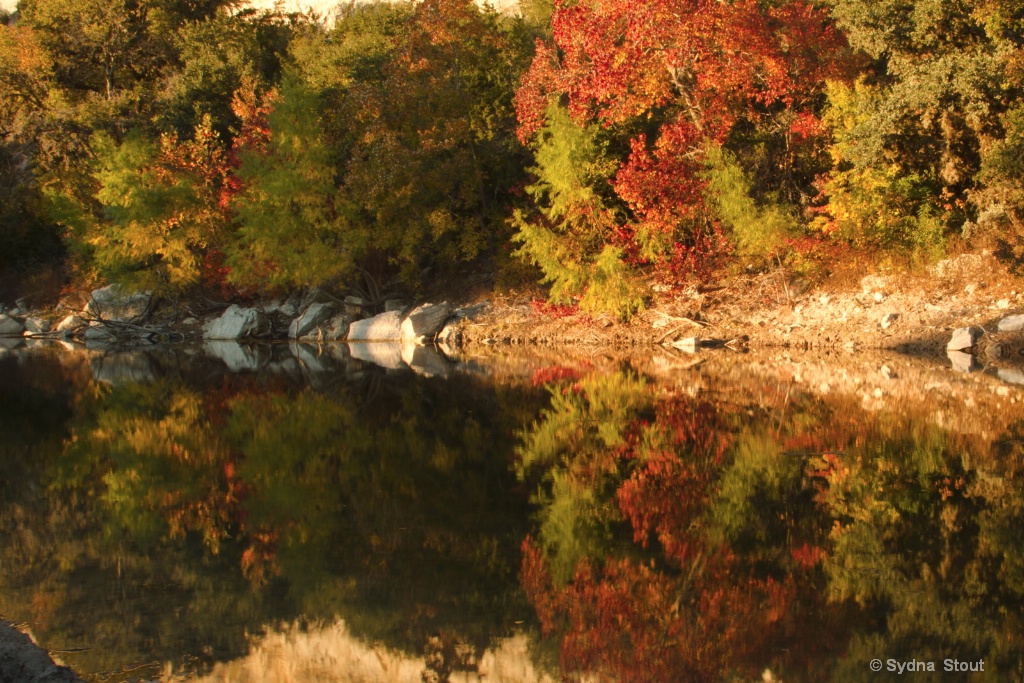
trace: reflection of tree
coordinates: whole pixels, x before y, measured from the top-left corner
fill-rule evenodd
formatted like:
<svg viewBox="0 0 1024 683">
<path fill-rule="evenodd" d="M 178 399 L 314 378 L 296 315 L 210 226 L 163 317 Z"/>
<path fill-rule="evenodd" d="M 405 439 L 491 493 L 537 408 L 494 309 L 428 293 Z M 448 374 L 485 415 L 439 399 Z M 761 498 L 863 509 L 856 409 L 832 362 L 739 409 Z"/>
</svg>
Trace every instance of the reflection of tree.
<svg viewBox="0 0 1024 683">
<path fill-rule="evenodd" d="M 765 648 L 765 625 L 778 621 L 791 590 L 788 581 L 745 571 L 728 548 L 714 543 L 703 531 L 703 515 L 730 439 L 719 411 L 712 403 L 658 393 L 654 387 L 627 372 L 604 376 L 588 375 L 576 382 L 557 385 L 552 392 L 552 405 L 523 437 L 520 466 L 524 472 L 543 465 L 539 540 L 525 543 L 522 582 L 546 632 L 560 635 L 562 665 L 569 671 L 590 671 L 623 681 L 708 680 L 728 668 L 741 668 L 746 656 Z M 634 541 L 644 548 L 654 539 L 661 551 L 654 554 L 613 541 L 612 529 L 627 522 Z M 603 529 L 602 543 L 576 544 L 566 538 L 584 529 Z"/>
<path fill-rule="evenodd" d="M 26 440 L 53 446 L 38 464 L 24 453 L 10 459 L 12 480 L 45 491 L 17 544 L 3 544 L 0 557 L 29 565 L 1 582 L 0 612 L 33 622 L 37 634 L 54 647 L 90 647 L 72 663 L 87 671 L 113 670 L 125 662 L 168 661 L 183 666 L 182 655 L 204 651 L 203 662 L 239 655 L 247 645 L 245 635 L 281 619 L 345 619 L 357 636 L 383 640 L 388 646 L 421 655 L 431 633 L 442 632 L 476 653 L 526 615 L 515 585 L 517 548 L 525 532 L 526 509 L 510 469 L 512 432 L 533 409 L 540 390 L 493 387 L 467 378 L 435 383 L 409 375 L 383 384 L 369 412 L 357 391 L 341 382 L 328 395 L 307 390 L 262 389 L 256 379 L 230 379 L 205 389 L 170 381 L 108 387 L 84 383 L 70 387 L 56 382 L 38 397 L 66 407 L 42 411 L 56 420 L 49 442 L 35 430 Z M 8 612 L 6 592 L 28 585 L 37 595 L 11 604 L 34 605 L 35 616 L 18 606 Z M 0 516 L 23 514 L 2 502 Z"/>
<path fill-rule="evenodd" d="M 775 420 L 771 411 L 751 410 L 735 395 L 722 402 L 675 395 L 628 372 L 610 376 L 553 376 L 551 405 L 522 437 L 519 473 L 539 482 L 537 532 L 525 543 L 521 581 L 546 633 L 557 637 L 564 668 L 622 681 L 728 680 L 730 676 L 753 677 L 766 667 L 787 681 L 867 680 L 871 658 L 986 660 L 986 671 L 1018 671 L 1021 667 L 1021 525 L 1024 500 L 1019 481 L 1021 441 L 1013 432 L 996 445 L 1002 466 L 994 467 L 983 446 L 899 416 L 873 421 L 850 404 L 817 402 L 795 395 L 787 398 L 787 420 Z"/>
</svg>

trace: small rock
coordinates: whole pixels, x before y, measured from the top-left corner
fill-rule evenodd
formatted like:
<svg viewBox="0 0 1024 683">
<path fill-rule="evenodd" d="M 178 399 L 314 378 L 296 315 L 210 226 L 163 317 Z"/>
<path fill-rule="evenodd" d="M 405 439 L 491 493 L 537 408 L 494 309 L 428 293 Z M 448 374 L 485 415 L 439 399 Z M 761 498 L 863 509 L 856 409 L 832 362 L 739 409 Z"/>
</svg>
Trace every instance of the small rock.
<svg viewBox="0 0 1024 683">
<path fill-rule="evenodd" d="M 970 283 L 964 287 L 964 292 L 969 295 L 973 295 L 977 289 L 977 285 L 974 283 Z"/>
<path fill-rule="evenodd" d="M 395 311 L 404 312 L 407 307 L 407 302 L 397 299 L 387 299 L 384 303 L 384 311 L 386 312 Z"/>
<path fill-rule="evenodd" d="M 24 329 L 24 325 L 16 319 L 5 314 L 0 314 L 0 336 L 20 336 Z"/>
<path fill-rule="evenodd" d="M 890 368 L 886 365 L 883 365 L 880 369 L 880 374 L 887 379 L 897 379 L 898 375 Z"/>
<path fill-rule="evenodd" d="M 961 351 L 965 349 L 973 348 L 978 340 L 984 335 L 984 330 L 976 326 L 955 329 L 951 338 L 946 347 L 947 351 Z"/>
<path fill-rule="evenodd" d="M 963 373 L 970 373 L 976 371 L 980 366 L 973 355 L 957 350 L 948 350 L 947 355 L 955 371 Z"/>
<path fill-rule="evenodd" d="M 1024 329 L 1024 314 L 1013 315 L 1008 316 L 999 321 L 998 326 L 998 330 L 1002 332 L 1020 331 Z"/>
<path fill-rule="evenodd" d="M 891 312 L 882 317 L 880 321 L 880 325 L 882 329 L 887 329 L 900 317 L 899 313 Z"/>
<path fill-rule="evenodd" d="M 881 303 L 884 299 L 885 301 L 886 296 L 884 293 L 880 292 L 875 292 L 873 296 L 874 300 L 877 303 Z"/>
<path fill-rule="evenodd" d="M 1010 308 L 1010 303 L 1009 299 L 1002 299 L 996 302 L 996 308 L 1003 310 Z"/>
<path fill-rule="evenodd" d="M 411 341 L 421 336 L 432 337 L 439 331 L 450 314 L 450 306 L 446 303 L 439 304 L 424 304 L 410 312 L 401 325 L 401 340 Z"/>
<path fill-rule="evenodd" d="M 43 318 L 31 317 L 25 320 L 24 325 L 25 328 L 24 333 L 26 336 L 31 335 L 44 334 L 50 331 L 51 325 L 49 321 Z"/>
</svg>

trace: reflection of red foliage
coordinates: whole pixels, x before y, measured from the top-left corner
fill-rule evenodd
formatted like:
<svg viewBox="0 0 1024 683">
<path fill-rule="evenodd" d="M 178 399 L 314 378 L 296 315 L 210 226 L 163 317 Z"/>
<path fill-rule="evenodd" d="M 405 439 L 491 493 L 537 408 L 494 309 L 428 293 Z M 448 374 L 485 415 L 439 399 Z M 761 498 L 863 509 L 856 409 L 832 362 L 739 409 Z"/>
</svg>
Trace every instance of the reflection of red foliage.
<svg viewBox="0 0 1024 683">
<path fill-rule="evenodd" d="M 692 586 L 683 585 L 676 577 L 628 559 L 612 559 L 599 569 L 590 560 L 581 561 L 573 581 L 564 587 L 554 587 L 543 554 L 527 539 L 523 547 L 522 584 L 539 617 L 545 635 L 561 635 L 560 657 L 566 672 L 585 672 L 624 683 L 641 682 L 718 680 L 723 672 L 764 651 L 770 642 L 771 626 L 780 620 L 793 593 L 792 583 L 738 578 L 729 553 L 712 554 Z"/>
<path fill-rule="evenodd" d="M 545 386 L 551 384 L 565 382 L 569 380 L 577 380 L 583 375 L 580 369 L 563 366 L 550 366 L 536 369 L 532 375 L 532 384 L 535 386 Z"/>
<path fill-rule="evenodd" d="M 665 448 L 655 453 L 647 453 L 641 465 L 618 490 L 618 501 L 620 509 L 633 526 L 636 541 L 646 546 L 651 533 L 655 534 L 669 557 L 680 563 L 686 563 L 698 549 L 693 546 L 693 538 L 689 531 L 693 518 L 700 513 L 707 498 L 709 486 L 717 471 L 729 440 L 722 428 L 715 407 L 709 403 L 694 403 L 676 397 L 657 406 L 657 418 L 647 431 L 658 435 Z M 625 451 L 623 457 L 637 457 L 635 452 Z"/>
</svg>

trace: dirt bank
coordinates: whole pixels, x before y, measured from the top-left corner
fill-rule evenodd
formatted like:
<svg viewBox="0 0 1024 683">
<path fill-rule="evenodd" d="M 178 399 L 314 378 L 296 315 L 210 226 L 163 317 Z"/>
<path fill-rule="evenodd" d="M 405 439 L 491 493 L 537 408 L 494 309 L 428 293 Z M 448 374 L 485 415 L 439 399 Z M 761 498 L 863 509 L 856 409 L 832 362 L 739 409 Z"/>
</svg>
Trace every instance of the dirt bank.
<svg viewBox="0 0 1024 683">
<path fill-rule="evenodd" d="M 996 323 L 1007 315 L 1024 312 L 1024 282 L 990 254 L 966 254 L 940 262 L 922 272 L 893 274 L 876 273 L 827 279 L 817 285 L 779 273 L 733 276 L 710 285 L 662 295 L 656 305 L 625 323 L 608 316 L 573 315 L 559 318 L 539 313 L 527 297 L 495 298 L 486 313 L 463 324 L 463 340 L 466 347 L 495 344 L 564 344 L 622 348 L 668 344 L 688 337 L 724 341 L 737 340 L 752 347 L 816 349 L 886 349 L 942 355 L 954 329 L 971 325 L 981 326 L 988 332 L 985 343 L 1001 340 L 1009 358 L 1019 347 L 1016 339 L 996 334 Z"/>
</svg>

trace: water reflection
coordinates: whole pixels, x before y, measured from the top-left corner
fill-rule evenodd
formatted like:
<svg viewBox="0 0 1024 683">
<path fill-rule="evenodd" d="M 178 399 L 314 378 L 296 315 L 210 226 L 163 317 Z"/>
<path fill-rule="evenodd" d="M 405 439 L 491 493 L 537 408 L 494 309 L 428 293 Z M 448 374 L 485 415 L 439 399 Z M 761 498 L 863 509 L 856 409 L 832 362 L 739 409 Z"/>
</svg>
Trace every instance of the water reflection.
<svg viewBox="0 0 1024 683">
<path fill-rule="evenodd" d="M 634 373 L 567 376 L 553 384 L 551 405 L 522 436 L 520 476 L 537 482 L 538 529 L 524 544 L 523 585 L 547 635 L 557 641 L 564 672 L 596 672 L 618 681 L 753 680 L 762 675 L 787 681 L 871 681 L 870 659 L 932 662 L 941 677 L 950 660 L 985 662 L 984 680 L 1016 680 L 1022 671 L 1022 512 L 1020 422 L 992 448 L 900 415 L 867 417 L 857 406 L 786 392 L 786 421 L 722 391 L 689 395 L 655 386 Z"/>
<path fill-rule="evenodd" d="M 27 623 L 41 642 L 79 670 L 105 680 L 353 680 L 472 681 L 755 681 L 874 681 L 870 659 L 935 662 L 939 679 L 946 658 L 986 663 L 971 680 L 1018 680 L 1024 673 L 1021 618 L 1024 613 L 1024 424 L 1019 393 L 984 375 L 949 375 L 976 388 L 963 396 L 946 385 L 940 420 L 931 393 L 916 404 L 906 386 L 925 372 L 890 360 L 869 373 L 886 391 L 872 387 L 853 367 L 834 372 L 827 386 L 810 362 L 798 365 L 803 381 L 788 379 L 755 359 L 671 371 L 671 363 L 574 362 L 489 377 L 436 357 L 376 347 L 213 345 L 140 354 L 8 353 L 0 361 L 0 615 Z M 948 418 L 955 405 L 975 408 L 962 420 Z"/>
</svg>

